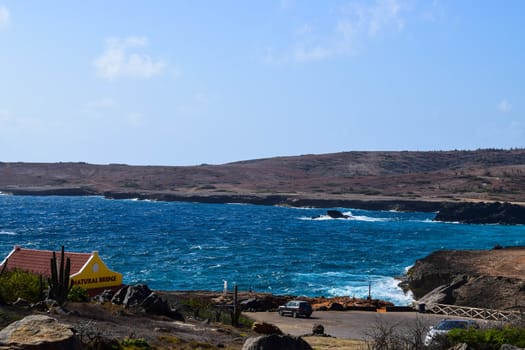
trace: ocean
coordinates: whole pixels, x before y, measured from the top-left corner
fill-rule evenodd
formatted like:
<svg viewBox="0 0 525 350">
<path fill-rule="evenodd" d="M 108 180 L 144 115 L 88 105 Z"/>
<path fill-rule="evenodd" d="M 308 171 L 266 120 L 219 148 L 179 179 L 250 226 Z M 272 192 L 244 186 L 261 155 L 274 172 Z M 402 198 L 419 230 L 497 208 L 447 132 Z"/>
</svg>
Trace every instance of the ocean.
<svg viewBox="0 0 525 350">
<path fill-rule="evenodd" d="M 207 290 L 222 291 L 225 280 L 230 287 L 236 283 L 241 290 L 305 296 L 343 296 L 367 297 L 370 285 L 372 297 L 391 301 L 398 305 L 409 305 L 412 301 L 412 295 L 404 293 L 398 286 L 398 280 L 415 261 L 436 250 L 445 249 L 490 249 L 497 245 L 506 246 L 525 245 L 525 226 L 473 225 L 434 222 L 432 213 L 376 211 L 368 211 L 349 208 L 334 208 L 353 217 L 346 219 L 332 219 L 324 215 L 327 209 L 313 209 L 231 204 L 213 204 L 127 200 L 110 200 L 99 197 L 44 197 L 0 195 L 0 260 L 10 252 L 15 244 L 28 248 L 59 250 L 63 244 L 68 251 L 87 252 L 97 250 L 110 269 L 123 273 L 125 284 L 145 283 L 154 290 Z"/>
</svg>

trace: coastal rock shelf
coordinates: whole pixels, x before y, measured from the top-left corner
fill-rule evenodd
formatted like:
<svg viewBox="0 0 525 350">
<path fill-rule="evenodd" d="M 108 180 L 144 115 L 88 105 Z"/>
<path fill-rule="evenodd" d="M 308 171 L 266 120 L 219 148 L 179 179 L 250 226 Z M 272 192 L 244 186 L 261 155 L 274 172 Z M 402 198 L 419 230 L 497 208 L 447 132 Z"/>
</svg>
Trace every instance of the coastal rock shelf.
<svg viewBox="0 0 525 350">
<path fill-rule="evenodd" d="M 525 224 L 525 207 L 509 203 L 468 203 L 442 203 L 435 220 L 439 221 L 458 222 L 472 224 Z"/>
<path fill-rule="evenodd" d="M 525 247 L 511 247 L 484 251 L 480 250 L 461 250 L 437 251 L 422 259 L 416 261 L 415 265 L 408 271 L 404 285 L 406 288 L 410 289 L 419 303 L 440 303 L 483 308 L 506 309 L 519 308 L 525 306 Z"/>
</svg>

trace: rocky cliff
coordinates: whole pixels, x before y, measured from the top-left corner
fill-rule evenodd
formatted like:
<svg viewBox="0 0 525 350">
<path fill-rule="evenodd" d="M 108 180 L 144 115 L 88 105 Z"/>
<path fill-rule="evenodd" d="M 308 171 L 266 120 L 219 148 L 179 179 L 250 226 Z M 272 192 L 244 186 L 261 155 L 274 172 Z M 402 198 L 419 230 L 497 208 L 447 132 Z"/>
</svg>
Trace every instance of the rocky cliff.
<svg viewBox="0 0 525 350">
<path fill-rule="evenodd" d="M 525 247 L 510 247 L 488 250 L 489 251 L 472 250 L 437 251 L 422 259 L 416 261 L 415 265 L 408 271 L 405 284 L 413 293 L 419 303 L 440 303 L 474 307 L 504 309 L 521 308 L 525 307 Z"/>
</svg>

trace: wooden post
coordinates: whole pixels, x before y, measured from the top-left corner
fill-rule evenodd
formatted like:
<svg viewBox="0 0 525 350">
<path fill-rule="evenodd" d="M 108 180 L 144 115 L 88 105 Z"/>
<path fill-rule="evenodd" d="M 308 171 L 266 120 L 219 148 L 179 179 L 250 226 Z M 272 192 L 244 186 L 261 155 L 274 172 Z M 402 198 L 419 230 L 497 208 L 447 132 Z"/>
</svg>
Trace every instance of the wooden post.
<svg viewBox="0 0 525 350">
<path fill-rule="evenodd" d="M 233 305 L 232 324 L 232 326 L 236 327 L 238 326 L 238 322 L 240 311 L 239 313 L 238 296 L 238 287 L 236 283 L 234 286 Z"/>
</svg>

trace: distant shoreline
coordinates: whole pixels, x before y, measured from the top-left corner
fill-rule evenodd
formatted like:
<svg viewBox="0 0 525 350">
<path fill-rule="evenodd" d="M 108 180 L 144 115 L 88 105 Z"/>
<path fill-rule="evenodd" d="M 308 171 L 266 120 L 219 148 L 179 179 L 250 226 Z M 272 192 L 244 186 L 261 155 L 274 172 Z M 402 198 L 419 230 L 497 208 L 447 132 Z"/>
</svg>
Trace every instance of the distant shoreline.
<svg viewBox="0 0 525 350">
<path fill-rule="evenodd" d="M 496 203 L 428 200 L 404 199 L 371 199 L 310 198 L 306 196 L 291 196 L 276 194 L 267 195 L 247 194 L 205 194 L 195 195 L 170 192 L 128 192 L 106 191 L 101 193 L 81 187 L 55 187 L 44 186 L 40 187 L 18 187 L 0 188 L 0 193 L 6 194 L 28 196 L 88 196 L 97 195 L 109 199 L 132 199 L 171 202 L 189 202 L 219 204 L 239 203 L 256 205 L 325 208 L 349 208 L 380 211 L 391 211 L 436 213 L 436 221 L 476 224 L 525 224 L 525 207 L 517 204 L 494 202 Z"/>
</svg>

